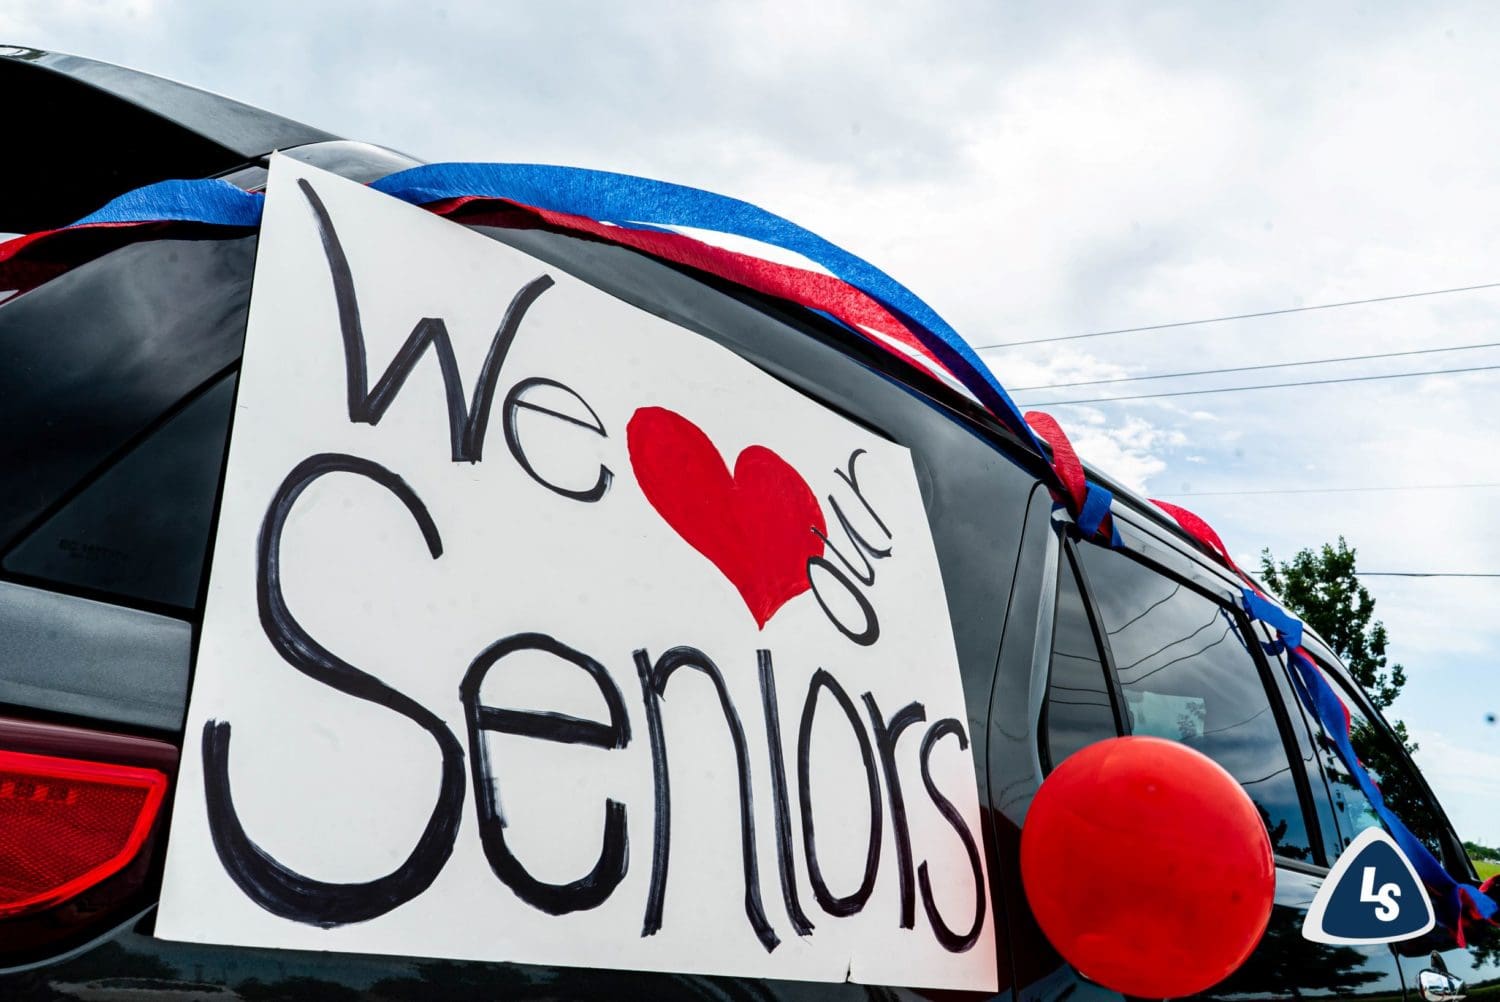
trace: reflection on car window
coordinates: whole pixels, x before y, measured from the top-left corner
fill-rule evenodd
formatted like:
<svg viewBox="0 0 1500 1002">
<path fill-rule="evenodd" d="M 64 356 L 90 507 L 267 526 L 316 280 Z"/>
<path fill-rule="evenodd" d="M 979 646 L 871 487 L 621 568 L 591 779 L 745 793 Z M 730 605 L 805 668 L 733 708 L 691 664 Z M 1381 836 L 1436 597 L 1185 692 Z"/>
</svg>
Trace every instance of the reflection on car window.
<svg viewBox="0 0 1500 1002">
<path fill-rule="evenodd" d="M 1348 712 L 1351 743 L 1360 762 L 1364 765 L 1386 804 L 1433 853 L 1436 858 L 1443 859 L 1437 810 L 1432 806 L 1416 777 L 1404 751 L 1393 737 L 1366 714 L 1361 704 L 1334 673 L 1325 671 L 1325 675 Z M 1319 743 L 1324 755 L 1325 770 L 1330 780 L 1335 808 L 1345 847 L 1364 829 L 1383 826 L 1376 812 L 1340 759 L 1331 741 L 1320 732 Z"/>
<path fill-rule="evenodd" d="M 1226 606 L 1113 550 L 1086 544 L 1078 549 L 1123 693 L 1127 731 L 1181 742 L 1213 758 L 1241 783 L 1264 818 L 1277 855 L 1310 861 L 1311 847 L 1294 772 L 1261 670 L 1239 620 Z"/>
<path fill-rule="evenodd" d="M 6 572 L 184 608 L 192 607 L 197 597 L 234 395 L 235 375 L 215 379 L 128 451 L 78 485 L 76 492 L 53 515 L 23 537 L 0 561 Z"/>
<path fill-rule="evenodd" d="M 1071 559 L 1065 554 L 1060 564 L 1047 705 L 1046 734 L 1050 765 L 1054 768 L 1070 755 L 1088 745 L 1117 735 L 1117 724 L 1103 660 Z"/>
<path fill-rule="evenodd" d="M 241 350 L 256 247 L 255 236 L 226 239 L 156 239 L 140 241 L 95 258 L 18 297 L 0 303 L 0 395 L 5 417 L 0 457 L 0 573 L 27 584 L 152 605 L 170 613 L 196 606 L 234 394 L 231 377 Z"/>
<path fill-rule="evenodd" d="M 5 428 L 0 441 L 0 544 L 10 544 L 49 513 L 86 479 L 110 462 L 197 388 L 234 365 L 241 350 L 256 244 L 254 236 L 227 240 L 152 240 L 131 244 L 84 264 L 32 291 L 0 304 L 0 401 L 4 402 Z"/>
</svg>

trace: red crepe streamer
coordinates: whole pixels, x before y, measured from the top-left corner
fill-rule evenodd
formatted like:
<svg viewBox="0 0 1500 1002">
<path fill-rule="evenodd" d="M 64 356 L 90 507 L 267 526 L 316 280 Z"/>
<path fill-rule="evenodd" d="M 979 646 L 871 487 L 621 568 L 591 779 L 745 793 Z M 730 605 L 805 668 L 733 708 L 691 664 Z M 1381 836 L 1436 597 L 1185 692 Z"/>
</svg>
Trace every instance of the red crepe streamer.
<svg viewBox="0 0 1500 1002">
<path fill-rule="evenodd" d="M 1049 414 L 1039 411 L 1029 411 L 1024 414 L 1024 418 L 1036 434 L 1048 444 L 1052 451 L 1051 467 L 1065 488 L 1068 496 L 1057 500 L 1071 502 L 1070 509 L 1075 515 L 1082 510 L 1087 494 L 1087 479 L 1083 465 L 1066 434 L 1056 420 Z"/>
<path fill-rule="evenodd" d="M 467 196 L 424 205 L 430 211 L 445 216 L 502 207 L 521 209 L 557 228 L 592 236 L 709 273 L 756 291 L 829 313 L 868 336 L 864 328 L 876 330 L 918 356 L 923 366 L 934 373 L 951 374 L 945 365 L 900 320 L 878 301 L 840 278 L 720 248 L 680 234 L 658 230 L 642 230 L 607 224 L 587 217 L 543 209 L 510 200 Z"/>
</svg>

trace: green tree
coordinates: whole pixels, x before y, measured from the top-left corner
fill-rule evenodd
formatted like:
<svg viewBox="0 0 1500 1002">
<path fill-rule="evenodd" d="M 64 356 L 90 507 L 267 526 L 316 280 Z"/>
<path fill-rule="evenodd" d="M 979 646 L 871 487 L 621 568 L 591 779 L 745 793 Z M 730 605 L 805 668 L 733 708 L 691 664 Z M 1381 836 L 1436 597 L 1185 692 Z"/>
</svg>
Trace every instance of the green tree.
<svg viewBox="0 0 1500 1002">
<path fill-rule="evenodd" d="M 1264 582 L 1279 594 L 1286 605 L 1327 642 L 1378 708 L 1389 708 L 1407 682 L 1403 665 L 1387 662 L 1387 632 L 1382 622 L 1373 618 L 1375 601 L 1357 577 L 1355 550 L 1340 536 L 1336 545 L 1324 543 L 1319 550 L 1303 549 L 1289 562 L 1277 563 L 1268 548 L 1261 553 L 1261 572 Z M 1403 742 L 1408 741 L 1404 724 L 1397 720 L 1391 725 Z"/>
<path fill-rule="evenodd" d="M 1471 841 L 1466 840 L 1463 844 L 1471 859 L 1478 861 L 1500 862 L 1500 850 Z"/>
</svg>

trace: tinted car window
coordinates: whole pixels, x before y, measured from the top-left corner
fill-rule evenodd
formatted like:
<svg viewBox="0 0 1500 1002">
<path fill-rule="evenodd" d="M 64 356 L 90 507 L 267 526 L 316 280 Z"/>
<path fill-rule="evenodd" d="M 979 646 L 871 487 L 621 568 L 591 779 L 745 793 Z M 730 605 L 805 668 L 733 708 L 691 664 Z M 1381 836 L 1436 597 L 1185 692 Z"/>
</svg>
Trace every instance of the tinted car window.
<svg viewBox="0 0 1500 1002">
<path fill-rule="evenodd" d="M 50 518 L 24 536 L 5 557 L 2 566 L 10 573 L 187 608 L 196 600 L 234 392 L 234 375 L 215 380 L 205 392 L 190 395 L 186 402 L 153 428 L 129 451 L 95 477 L 86 479 Z"/>
<path fill-rule="evenodd" d="M 1335 673 L 1324 671 L 1348 713 L 1351 743 L 1356 754 L 1380 792 L 1385 803 L 1420 840 L 1424 842 L 1438 860 L 1443 858 L 1440 815 L 1427 796 L 1402 748 L 1389 732 L 1367 714 L 1362 704 Z M 1320 732 L 1319 743 L 1324 753 L 1324 768 L 1329 779 L 1337 819 L 1345 847 L 1366 828 L 1382 827 L 1379 817 L 1342 762 L 1327 737 Z"/>
<path fill-rule="evenodd" d="M 205 464 L 216 482 L 229 415 L 225 393 L 205 395 L 200 408 L 173 420 L 186 403 L 216 385 L 238 364 L 255 250 L 254 237 L 229 240 L 158 240 L 127 246 L 81 266 L 0 306 L 0 400 L 5 402 L 6 433 L 0 439 L 0 549 L 7 574 L 172 605 L 191 605 L 196 591 L 215 490 L 186 484 L 187 468 Z M 156 434 L 166 434 L 181 448 L 206 449 L 192 459 L 146 441 Z"/>
<path fill-rule="evenodd" d="M 1117 736 L 1117 722 L 1104 662 L 1089 611 L 1083 596 L 1071 556 L 1065 555 L 1060 562 L 1046 713 L 1045 733 L 1050 766 L 1054 768 L 1076 751 L 1101 739 Z"/>
<path fill-rule="evenodd" d="M 1312 851 L 1295 772 L 1248 628 L 1233 610 L 1185 584 L 1157 572 L 1119 552 L 1087 544 L 1077 548 L 1104 631 L 1123 699 L 1126 731 L 1181 742 L 1213 758 L 1241 783 L 1264 818 L 1277 854 L 1293 859 L 1311 860 Z"/>
</svg>

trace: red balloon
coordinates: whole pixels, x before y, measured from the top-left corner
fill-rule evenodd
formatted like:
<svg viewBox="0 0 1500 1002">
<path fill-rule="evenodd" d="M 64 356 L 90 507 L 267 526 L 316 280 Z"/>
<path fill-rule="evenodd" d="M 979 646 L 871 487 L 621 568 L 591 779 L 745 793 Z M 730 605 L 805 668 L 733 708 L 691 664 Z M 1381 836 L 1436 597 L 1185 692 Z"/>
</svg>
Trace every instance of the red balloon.
<svg viewBox="0 0 1500 1002">
<path fill-rule="evenodd" d="M 1063 761 L 1042 784 L 1031 805 L 1021 835 L 1021 870 L 1026 894 L 1039 925 L 1058 952 L 1084 976 L 1114 991 L 1149 998 L 1180 997 L 1209 989 L 1240 967 L 1257 945 L 1268 924 L 1276 886 L 1272 849 L 1262 817 L 1242 787 L 1217 763 L 1187 746 L 1158 738 L 1139 736 L 1110 739 L 1084 748 Z"/>
</svg>

